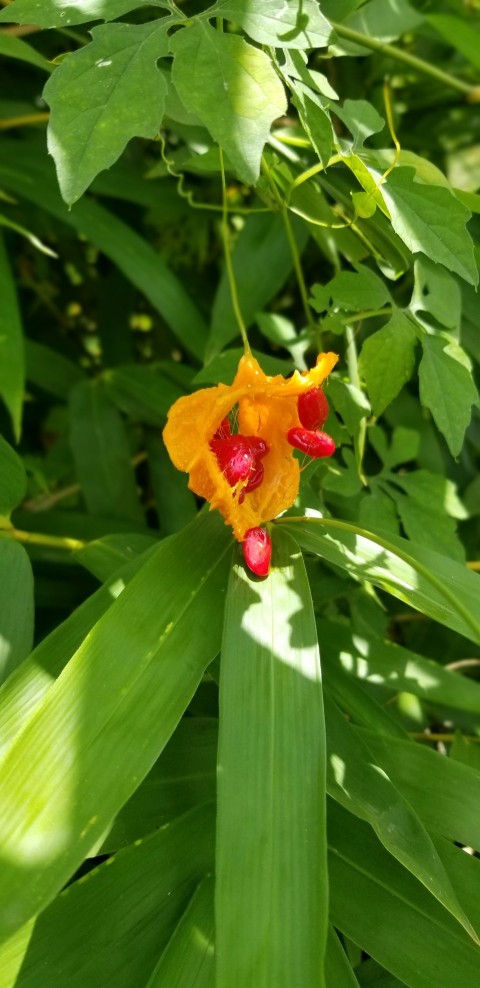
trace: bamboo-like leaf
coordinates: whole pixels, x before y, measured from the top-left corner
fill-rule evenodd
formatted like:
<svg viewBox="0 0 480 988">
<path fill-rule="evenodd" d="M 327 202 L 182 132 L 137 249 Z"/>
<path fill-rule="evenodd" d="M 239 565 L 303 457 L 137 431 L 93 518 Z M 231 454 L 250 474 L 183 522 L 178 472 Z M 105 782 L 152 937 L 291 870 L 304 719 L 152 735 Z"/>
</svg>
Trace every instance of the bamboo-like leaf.
<svg viewBox="0 0 480 988">
<path fill-rule="evenodd" d="M 325 696 L 328 750 L 327 786 L 329 794 L 353 813 L 371 825 L 382 843 L 445 907 L 475 940 L 476 933 L 461 907 L 433 843 L 421 821 L 400 791 L 396 789 L 386 773 L 373 763 L 368 746 L 363 743 L 361 737 L 340 714 L 339 710 L 330 698 Z"/>
<path fill-rule="evenodd" d="M 304 549 L 315 553 L 345 570 L 358 580 L 370 582 L 441 623 L 480 644 L 480 577 L 452 560 L 433 551 L 391 534 L 386 538 L 337 519 L 311 517 L 307 518 L 289 517 L 281 523 L 297 540 Z"/>
<path fill-rule="evenodd" d="M 0 683 L 2 683 L 30 652 L 33 639 L 34 608 L 33 589 L 33 575 L 29 558 L 23 546 L 7 538 L 1 538 L 0 543 Z"/>
<path fill-rule="evenodd" d="M 20 439 L 24 384 L 24 350 L 22 324 L 13 277 L 2 235 L 0 233 L 0 397 L 4 401 L 10 415 L 16 440 Z"/>
<path fill-rule="evenodd" d="M 359 988 L 359 983 L 356 978 L 345 952 L 334 930 L 330 925 L 328 933 L 327 946 L 325 962 L 325 974 L 327 986 L 334 986 L 334 988 Z"/>
<path fill-rule="evenodd" d="M 23 462 L 11 446 L 0 436 L 0 528 L 11 528 L 10 517 L 12 511 L 25 495 L 27 484 L 26 474 Z"/>
<path fill-rule="evenodd" d="M 328 892 L 325 858 L 325 744 L 320 664 L 311 596 L 302 559 L 295 542 L 277 530 L 274 534 L 273 567 L 269 578 L 260 582 L 249 576 L 241 564 L 234 565 L 227 594 L 220 685 L 220 729 L 218 763 L 218 800 L 216 918 L 217 988 L 313 988 L 324 986 L 323 965 L 327 932 Z"/>
<path fill-rule="evenodd" d="M 5 756 L 0 772 L 0 824 L 2 867 L 0 895 L 0 936 L 10 934 L 48 904 L 107 828 L 115 815 L 136 789 L 164 747 L 197 688 L 206 667 L 219 650 L 227 559 L 230 543 L 228 532 L 217 515 L 203 515 L 176 536 L 164 541 L 93 630 L 38 706 Z"/>
<path fill-rule="evenodd" d="M 28 941 L 23 928 L 0 947 L 0 968 L 2 972 L 2 988 L 38 988 L 42 984 L 51 988 L 82 988 L 86 983 L 92 988 L 104 988 L 108 985 L 124 988 L 145 985 L 160 953 L 175 928 L 179 912 L 184 909 L 197 883 L 211 864 L 213 857 L 214 816 L 211 806 L 202 806 L 181 817 L 123 851 L 64 890 L 36 921 Z"/>
<path fill-rule="evenodd" d="M 94 625 L 119 596 L 133 577 L 142 567 L 149 553 L 128 563 L 116 571 L 103 587 L 93 594 L 63 622 L 41 641 L 30 655 L 8 679 L 0 689 L 0 754 L 4 756 L 7 748 L 36 707 L 40 705 L 46 694 Z"/>
<path fill-rule="evenodd" d="M 193 896 L 146 987 L 147 988 L 213 988 L 215 981 L 214 956 L 214 882 L 212 876 L 208 874 L 201 882 Z"/>
<path fill-rule="evenodd" d="M 480 950 L 462 928 L 424 888 L 384 850 L 370 828 L 337 805 L 330 805 L 328 822 L 331 919 L 334 925 L 411 988 L 437 988 L 441 985 L 453 985 L 457 988 L 472 988 L 477 983 L 480 960 Z"/>
</svg>

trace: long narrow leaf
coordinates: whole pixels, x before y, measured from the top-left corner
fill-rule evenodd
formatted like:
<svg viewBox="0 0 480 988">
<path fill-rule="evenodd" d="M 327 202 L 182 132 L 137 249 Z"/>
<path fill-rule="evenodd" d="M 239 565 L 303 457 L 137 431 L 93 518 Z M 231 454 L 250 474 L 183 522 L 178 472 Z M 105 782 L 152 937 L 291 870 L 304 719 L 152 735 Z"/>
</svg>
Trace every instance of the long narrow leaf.
<svg viewBox="0 0 480 988">
<path fill-rule="evenodd" d="M 215 981 L 214 956 L 214 883 L 212 876 L 208 874 L 198 887 L 171 938 L 146 988 L 213 988 Z"/>
<path fill-rule="evenodd" d="M 4 759 L 0 772 L 0 822 L 2 873 L 0 892 L 0 935 L 7 936 L 45 906 L 82 861 L 150 769 L 169 738 L 197 688 L 206 667 L 220 648 L 222 605 L 230 538 L 217 515 L 203 515 L 178 535 L 160 544 L 150 559 L 92 631 L 24 727 Z"/>
<path fill-rule="evenodd" d="M 217 988 L 320 988 L 324 985 L 323 968 L 327 931 L 328 893 L 325 855 L 325 743 L 320 663 L 310 591 L 302 559 L 295 543 L 284 532 L 275 531 L 273 566 L 269 579 L 259 582 L 248 575 L 242 565 L 234 565 L 227 595 L 220 684 L 220 727 L 218 765 L 218 806 L 216 922 Z"/>
</svg>

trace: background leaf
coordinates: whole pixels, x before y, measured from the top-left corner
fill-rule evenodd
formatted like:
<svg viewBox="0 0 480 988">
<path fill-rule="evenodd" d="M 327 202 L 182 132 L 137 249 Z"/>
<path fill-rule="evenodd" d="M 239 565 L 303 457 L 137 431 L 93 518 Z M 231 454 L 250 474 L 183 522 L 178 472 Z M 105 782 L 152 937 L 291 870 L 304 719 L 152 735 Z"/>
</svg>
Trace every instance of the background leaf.
<svg viewBox="0 0 480 988">
<path fill-rule="evenodd" d="M 24 366 L 23 332 L 21 318 L 13 279 L 3 238 L 0 233 L 0 396 L 3 400 L 10 414 L 15 437 L 18 442 L 20 437 L 25 373 Z"/>
<path fill-rule="evenodd" d="M 29 558 L 23 546 L 6 538 L 0 538 L 0 683 L 2 683 L 30 652 L 33 642 L 34 609 L 33 586 L 33 576 Z"/>
<path fill-rule="evenodd" d="M 240 25 L 248 35 L 260 44 L 302 49 L 306 48 L 325 47 L 328 43 L 331 33 L 331 27 L 313 0 L 303 0 L 301 8 L 293 4 L 285 4 L 284 0 L 246 0 L 220 0 L 209 11 L 209 16 L 214 13 L 218 16 L 222 16 Z"/>
<path fill-rule="evenodd" d="M 10 527 L 10 516 L 12 511 L 22 500 L 26 491 L 27 480 L 23 462 L 10 445 L 0 435 L 0 527 Z"/>
<path fill-rule="evenodd" d="M 478 401 L 478 393 L 472 378 L 465 355 L 459 347 L 443 338 L 426 335 L 422 338 L 423 356 L 419 367 L 420 397 L 423 405 L 430 408 L 437 426 L 444 435 L 452 455 L 457 456 L 461 449 L 465 431 L 471 419 L 471 406 Z"/>
<path fill-rule="evenodd" d="M 285 112 L 286 102 L 283 87 L 266 55 L 237 36 L 223 34 L 201 21 L 176 33 L 171 39 L 171 50 L 175 57 L 173 68 L 173 82 L 185 107 L 199 117 L 229 157 L 239 178 L 248 184 L 253 184 L 259 176 L 261 155 L 273 121 Z"/>
<path fill-rule="evenodd" d="M 43 28 L 65 27 L 95 20 L 113 20 L 133 10 L 145 7 L 161 7 L 170 9 L 168 0 L 107 0 L 81 0 L 81 9 L 74 5 L 71 0 L 42 0 L 41 5 L 38 0 L 15 0 L 9 6 L 9 10 L 0 11 L 0 22 L 13 22 L 21 24 L 29 24 L 34 23 Z"/>
<path fill-rule="evenodd" d="M 412 325 L 404 314 L 397 310 L 385 326 L 367 338 L 362 347 L 360 358 L 360 370 L 365 380 L 372 405 L 372 411 L 378 417 L 397 395 L 413 373 L 415 361 L 416 334 Z"/>
</svg>

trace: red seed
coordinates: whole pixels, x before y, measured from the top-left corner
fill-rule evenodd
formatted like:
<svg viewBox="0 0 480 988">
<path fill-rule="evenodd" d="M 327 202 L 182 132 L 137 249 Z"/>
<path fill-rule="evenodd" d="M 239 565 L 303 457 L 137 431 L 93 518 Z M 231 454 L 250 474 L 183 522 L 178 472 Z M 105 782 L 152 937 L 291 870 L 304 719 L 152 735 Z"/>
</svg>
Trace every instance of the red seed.
<svg viewBox="0 0 480 988">
<path fill-rule="evenodd" d="M 255 456 L 249 444 L 243 436 L 235 435 L 224 439 L 213 439 L 209 446 L 215 454 L 220 468 L 230 486 L 234 486 L 240 481 L 246 480 L 255 468 Z"/>
<path fill-rule="evenodd" d="M 269 451 L 269 446 L 263 438 L 255 436 L 247 436 L 246 439 L 249 443 L 254 452 L 256 459 L 261 459 L 265 457 Z"/>
<path fill-rule="evenodd" d="M 263 577 L 268 575 L 271 557 L 272 547 L 271 539 L 266 530 L 260 527 L 256 527 L 248 530 L 245 535 L 242 544 L 243 553 L 246 565 L 255 575 Z"/>
<path fill-rule="evenodd" d="M 238 500 L 239 505 L 243 503 L 245 498 L 245 494 L 250 493 L 259 487 L 263 481 L 264 477 L 264 466 L 259 462 L 251 474 L 247 484 L 240 492 Z"/>
<path fill-rule="evenodd" d="M 316 430 L 325 423 L 329 413 L 329 409 L 328 402 L 321 388 L 316 388 L 303 393 L 299 396 L 297 404 L 299 418 L 302 425 L 309 430 Z"/>
<path fill-rule="evenodd" d="M 314 458 L 327 457 L 332 455 L 335 451 L 335 442 L 327 433 L 319 431 L 314 432 L 304 429 L 295 427 L 289 430 L 287 436 L 288 442 L 295 448 Z"/>
</svg>

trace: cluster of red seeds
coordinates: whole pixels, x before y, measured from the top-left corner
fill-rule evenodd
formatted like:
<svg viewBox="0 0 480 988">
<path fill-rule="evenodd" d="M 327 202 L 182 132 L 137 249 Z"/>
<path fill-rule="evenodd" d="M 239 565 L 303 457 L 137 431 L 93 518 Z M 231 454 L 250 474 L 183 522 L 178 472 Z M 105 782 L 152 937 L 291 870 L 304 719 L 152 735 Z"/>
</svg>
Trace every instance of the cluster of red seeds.
<svg viewBox="0 0 480 988">
<path fill-rule="evenodd" d="M 242 481 L 243 485 L 238 496 L 238 503 L 242 504 L 246 496 L 260 486 L 264 477 L 264 468 L 261 460 L 269 453 L 269 447 L 266 441 L 260 437 L 231 434 L 229 419 L 225 417 L 210 442 L 210 447 L 229 485 L 233 488 Z M 323 426 L 328 416 L 329 409 L 327 400 L 321 388 L 315 388 L 300 395 L 297 402 L 298 414 L 301 426 L 288 430 L 287 438 L 290 445 L 313 458 L 328 457 L 335 452 L 335 443 L 327 433 L 318 430 Z M 258 527 L 247 530 L 242 544 L 244 559 L 249 569 L 258 576 L 266 576 L 269 570 L 272 546 L 270 537 L 264 528 Z"/>
</svg>

